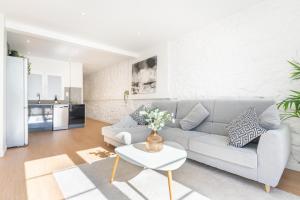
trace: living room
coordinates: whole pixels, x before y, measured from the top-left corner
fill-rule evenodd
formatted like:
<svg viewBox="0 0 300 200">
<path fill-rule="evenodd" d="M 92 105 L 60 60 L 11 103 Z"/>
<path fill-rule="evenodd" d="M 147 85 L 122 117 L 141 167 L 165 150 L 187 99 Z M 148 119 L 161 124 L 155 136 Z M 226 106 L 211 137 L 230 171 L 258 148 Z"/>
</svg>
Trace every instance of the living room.
<svg viewBox="0 0 300 200">
<path fill-rule="evenodd" d="M 300 199 L 300 131 L 299 114 L 300 24 L 300 2 L 296 0 L 284 0 L 176 1 L 93 1 L 88 3 L 83 1 L 46 1 L 42 3 L 35 0 L 24 2 L 2 0 L 0 4 L 0 21 L 1 45 L 0 68 L 1 72 L 0 141 L 0 170 L 0 199 L 235 199 Z M 83 102 L 85 106 L 85 127 L 29 134 L 29 146 L 6 149 L 6 119 L 7 111 L 5 76 L 7 43 L 12 43 L 11 34 L 17 34 L 24 42 L 28 37 L 32 43 L 23 50 L 32 54 L 24 57 L 34 57 L 35 49 L 41 49 L 41 44 L 47 44 L 45 49 L 49 49 L 48 56 L 66 62 L 80 62 L 83 66 Z M 71 46 L 77 50 L 75 54 L 66 49 Z"/>
</svg>

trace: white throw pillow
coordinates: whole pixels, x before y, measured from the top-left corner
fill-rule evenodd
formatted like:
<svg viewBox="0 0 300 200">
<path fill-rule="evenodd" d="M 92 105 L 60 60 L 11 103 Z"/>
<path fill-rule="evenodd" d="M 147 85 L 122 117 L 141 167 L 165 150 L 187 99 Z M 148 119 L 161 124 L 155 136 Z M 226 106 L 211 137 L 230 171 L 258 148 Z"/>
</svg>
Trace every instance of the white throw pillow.
<svg viewBox="0 0 300 200">
<path fill-rule="evenodd" d="M 138 124 L 132 117 L 128 115 L 128 116 L 123 117 L 120 121 L 113 125 L 112 126 L 116 128 L 130 128 L 138 126 Z"/>
<path fill-rule="evenodd" d="M 259 117 L 259 124 L 264 128 L 268 130 L 277 129 L 279 128 L 281 123 L 280 116 L 279 112 L 276 106 L 277 105 L 270 105 Z"/>
<path fill-rule="evenodd" d="M 205 107 L 200 103 L 199 103 L 180 121 L 181 128 L 184 130 L 190 130 L 196 127 L 202 122 L 209 116 L 209 113 Z"/>
</svg>

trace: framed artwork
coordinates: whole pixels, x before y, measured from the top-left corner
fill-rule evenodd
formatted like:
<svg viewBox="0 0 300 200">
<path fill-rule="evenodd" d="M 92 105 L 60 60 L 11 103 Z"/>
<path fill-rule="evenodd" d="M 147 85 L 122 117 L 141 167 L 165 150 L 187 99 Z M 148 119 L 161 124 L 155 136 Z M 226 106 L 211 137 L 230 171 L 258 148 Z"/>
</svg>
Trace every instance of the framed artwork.
<svg viewBox="0 0 300 200">
<path fill-rule="evenodd" d="M 136 63 L 132 65 L 132 77 L 131 88 L 131 92 L 133 95 L 142 94 L 149 94 L 154 93 L 156 92 L 157 74 L 157 55 L 153 57 L 149 58 Z"/>
</svg>

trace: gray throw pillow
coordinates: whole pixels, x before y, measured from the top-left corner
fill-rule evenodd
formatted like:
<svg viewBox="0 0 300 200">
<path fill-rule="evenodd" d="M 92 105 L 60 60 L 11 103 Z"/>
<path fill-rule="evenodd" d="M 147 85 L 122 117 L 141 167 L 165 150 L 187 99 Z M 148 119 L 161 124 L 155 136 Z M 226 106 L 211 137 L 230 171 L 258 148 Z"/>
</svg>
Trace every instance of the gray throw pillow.
<svg viewBox="0 0 300 200">
<path fill-rule="evenodd" d="M 202 122 L 209 116 L 209 112 L 207 110 L 201 103 L 198 103 L 180 122 L 181 128 L 184 130 L 190 130 L 196 127 Z"/>
<path fill-rule="evenodd" d="M 144 116 L 142 116 L 140 115 L 140 111 L 141 111 L 145 110 L 145 106 L 143 105 L 141 106 L 132 113 L 130 115 L 134 121 L 135 120 L 139 125 L 146 125 L 147 121 L 146 123 Z"/>
<path fill-rule="evenodd" d="M 116 128 L 130 128 L 138 126 L 138 124 L 132 117 L 128 115 L 129 116 L 126 116 L 119 120 L 121 121 L 118 122 L 113 125 L 112 126 Z"/>
<path fill-rule="evenodd" d="M 247 111 L 242 114 L 235 119 L 226 126 L 226 130 L 228 131 L 229 139 L 229 145 L 231 145 L 237 147 L 242 147 L 249 143 L 253 140 L 261 135 L 266 132 L 267 132 L 267 130 L 261 127 L 258 122 L 258 118 L 254 107 L 250 107 Z"/>
<path fill-rule="evenodd" d="M 279 112 L 276 106 L 277 105 L 270 105 L 259 117 L 259 124 L 264 128 L 268 130 L 278 129 L 279 128 L 281 123 L 280 116 Z"/>
</svg>

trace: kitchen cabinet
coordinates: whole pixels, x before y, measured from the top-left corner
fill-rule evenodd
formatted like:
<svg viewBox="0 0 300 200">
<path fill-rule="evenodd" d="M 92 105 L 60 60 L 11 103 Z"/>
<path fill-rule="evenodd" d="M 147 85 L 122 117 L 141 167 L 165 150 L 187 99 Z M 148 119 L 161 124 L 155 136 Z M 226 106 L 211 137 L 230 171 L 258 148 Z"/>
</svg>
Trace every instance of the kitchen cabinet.
<svg viewBox="0 0 300 200">
<path fill-rule="evenodd" d="M 63 100 L 64 98 L 64 92 L 63 77 L 59 75 L 38 74 L 30 74 L 28 77 L 28 99 L 31 100 L 37 100 L 39 93 L 42 100 L 54 100 L 55 96 L 57 96 L 58 100 Z"/>
<path fill-rule="evenodd" d="M 69 113 L 69 128 L 77 128 L 84 127 L 85 125 L 85 104 L 70 104 Z"/>
<path fill-rule="evenodd" d="M 31 67 L 31 74 L 29 80 L 31 86 L 28 89 L 30 94 L 28 100 L 37 100 L 37 93 L 41 93 L 41 100 L 54 100 L 54 96 L 57 95 L 59 100 L 69 100 L 69 88 L 75 88 L 75 91 L 71 94 L 75 94 L 76 103 L 82 103 L 82 99 L 83 77 L 83 67 L 82 63 L 72 62 L 68 62 L 50 59 L 37 57 L 30 57 Z M 78 94 L 79 88 L 80 90 L 79 95 Z M 78 96 L 81 98 L 77 98 Z M 76 100 L 80 99 L 80 101 Z"/>
<path fill-rule="evenodd" d="M 28 99 L 37 99 L 37 94 L 43 95 L 43 78 L 42 74 L 30 74 L 28 77 Z"/>
<path fill-rule="evenodd" d="M 55 96 L 57 96 L 58 100 L 62 100 L 63 99 L 64 89 L 62 81 L 62 77 L 61 76 L 53 75 L 48 75 L 47 78 L 47 94 L 48 98 L 47 99 L 51 100 L 55 99 Z"/>
<path fill-rule="evenodd" d="M 29 105 L 28 106 L 28 126 L 29 132 L 46 131 L 52 131 L 53 127 L 53 105 L 49 104 L 31 104 Z"/>
<path fill-rule="evenodd" d="M 83 88 L 83 65 L 80 63 L 73 63 L 75 62 L 71 63 L 70 72 L 70 87 L 79 88 Z"/>
</svg>

